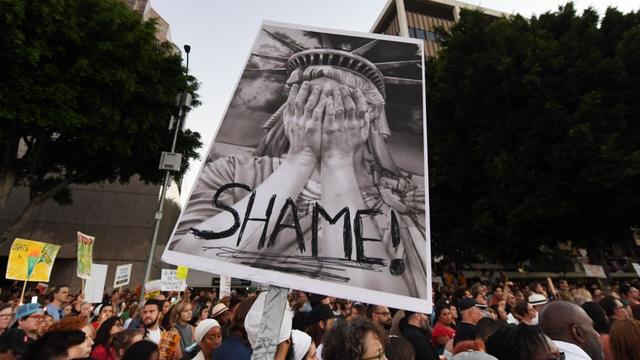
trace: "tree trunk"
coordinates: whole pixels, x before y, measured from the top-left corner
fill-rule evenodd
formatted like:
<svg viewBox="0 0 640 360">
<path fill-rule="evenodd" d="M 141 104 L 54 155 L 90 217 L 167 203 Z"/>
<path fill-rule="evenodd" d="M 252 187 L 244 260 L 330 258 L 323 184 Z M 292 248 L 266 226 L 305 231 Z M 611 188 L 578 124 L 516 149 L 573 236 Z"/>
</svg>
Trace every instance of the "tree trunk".
<svg viewBox="0 0 640 360">
<path fill-rule="evenodd" d="M 45 201 L 64 189 L 77 180 L 88 173 L 92 169 L 87 169 L 81 173 L 71 177 L 66 178 L 56 185 L 47 191 L 32 198 L 30 201 L 20 214 L 0 237 L 0 247 L 4 246 L 9 240 L 13 240 L 19 233 L 22 228 L 31 218 L 35 212 L 38 206 L 45 202 Z"/>
</svg>

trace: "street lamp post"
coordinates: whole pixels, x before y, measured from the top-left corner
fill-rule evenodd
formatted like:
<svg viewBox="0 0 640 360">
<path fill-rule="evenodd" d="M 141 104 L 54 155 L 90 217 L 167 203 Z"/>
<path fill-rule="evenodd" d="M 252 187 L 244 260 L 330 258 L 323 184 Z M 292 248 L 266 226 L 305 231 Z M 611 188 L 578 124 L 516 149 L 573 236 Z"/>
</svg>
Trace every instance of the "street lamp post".
<svg viewBox="0 0 640 360">
<path fill-rule="evenodd" d="M 190 94 L 185 90 L 179 97 L 178 103 L 179 109 L 174 122 L 173 116 L 170 123 L 169 130 L 173 128 L 174 132 L 170 153 L 163 152 L 160 168 L 165 170 L 165 174 L 157 209 L 155 216 L 155 222 L 153 234 L 145 269 L 144 280 L 141 288 L 140 303 L 144 301 L 144 286 L 149 280 L 160 225 L 163 214 L 163 209 L 166 193 L 171 181 L 171 171 L 180 171 L 180 166 L 181 154 L 174 154 L 178 134 L 180 130 L 180 124 L 184 119 L 186 107 L 190 106 L 192 98 Z M 173 157 L 178 159 L 177 166 L 170 167 L 165 165 L 166 155 L 174 155 Z M 186 73 L 188 76 L 189 66 L 189 55 L 191 48 L 188 44 L 183 46 L 186 54 Z"/>
</svg>

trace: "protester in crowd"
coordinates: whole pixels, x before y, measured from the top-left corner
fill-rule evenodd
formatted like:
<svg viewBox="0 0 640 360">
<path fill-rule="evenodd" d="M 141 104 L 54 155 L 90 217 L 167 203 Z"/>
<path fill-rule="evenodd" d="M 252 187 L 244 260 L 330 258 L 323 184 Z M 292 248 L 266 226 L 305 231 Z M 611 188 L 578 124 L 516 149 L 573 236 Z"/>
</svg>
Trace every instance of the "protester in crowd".
<svg viewBox="0 0 640 360">
<path fill-rule="evenodd" d="M 143 340 L 135 343 L 130 346 L 127 350 L 121 360 L 159 360 L 159 350 L 157 344 L 151 341 L 147 340 Z"/>
<path fill-rule="evenodd" d="M 602 345 L 605 360 L 613 360 L 613 358 L 610 347 L 610 339 L 609 335 L 610 329 L 610 324 L 605 312 L 603 308 L 596 302 L 591 301 L 589 302 L 584 302 L 581 306 L 592 320 L 594 329 L 598 332 L 600 341 Z"/>
<path fill-rule="evenodd" d="M 113 353 L 112 340 L 115 335 L 123 330 L 123 323 L 119 316 L 114 316 L 104 321 L 98 330 L 96 336 L 94 343 L 94 347 L 91 353 L 92 358 L 96 360 L 113 360 Z"/>
<path fill-rule="evenodd" d="M 222 341 L 222 331 L 218 321 L 211 319 L 203 319 L 197 326 L 195 330 L 195 340 L 198 347 L 199 351 L 193 359 L 196 360 L 210 360 L 216 348 L 218 348 Z"/>
<path fill-rule="evenodd" d="M 135 316 L 137 312 L 139 305 L 137 301 L 135 301 L 130 304 L 122 314 L 121 318 L 125 321 L 125 326 L 126 328 L 128 324 L 127 321 Z"/>
<path fill-rule="evenodd" d="M 503 324 L 507 324 L 508 318 L 508 314 L 505 309 L 505 308 L 500 306 L 500 304 L 494 304 L 496 305 L 491 305 L 489 309 L 493 310 L 494 313 L 495 311 L 496 316 L 495 320 L 502 322 Z M 501 302 L 504 303 L 504 301 Z"/>
<path fill-rule="evenodd" d="M 603 360 L 604 356 L 602 347 L 598 333 L 593 326 L 593 322 L 586 312 L 580 307 L 572 303 L 564 301 L 555 301 L 546 305 L 544 309 L 540 312 L 540 326 L 542 330 L 548 337 L 552 339 L 561 352 L 564 352 L 567 360 Z"/>
<path fill-rule="evenodd" d="M 572 290 L 571 291 L 573 299 L 573 302 L 580 306 L 586 302 L 592 302 L 593 300 L 591 293 L 584 287 L 580 287 Z"/>
<path fill-rule="evenodd" d="M 536 311 L 536 313 L 540 312 L 548 302 L 547 298 L 544 295 L 536 293 L 532 293 L 528 298 L 528 302 Z"/>
<path fill-rule="evenodd" d="M 13 308 L 10 304 L 6 303 L 0 303 L 0 335 L 4 333 L 8 329 L 11 322 L 13 318 Z"/>
<path fill-rule="evenodd" d="M 382 340 L 384 336 L 378 327 L 374 326 L 367 318 L 357 317 L 350 321 L 343 320 L 341 319 L 337 321 L 325 340 L 323 352 L 323 359 L 357 360 L 366 359 L 384 359 L 385 354 Z"/>
<path fill-rule="evenodd" d="M 370 320 L 375 324 L 382 327 L 388 335 L 392 325 L 392 315 L 388 307 L 380 305 L 375 305 L 373 304 L 368 307 L 367 311 L 367 315 Z"/>
<path fill-rule="evenodd" d="M 126 351 L 131 345 L 139 341 L 143 340 L 143 334 L 141 331 L 132 329 L 126 329 L 120 332 L 119 332 L 114 335 L 111 343 L 113 351 L 112 354 L 114 360 L 120 360 L 123 358 Z"/>
<path fill-rule="evenodd" d="M 455 334 L 455 330 L 451 327 L 452 321 L 452 314 L 449 305 L 446 303 L 435 308 L 435 314 L 436 322 L 433 328 L 431 341 L 436 356 L 443 354 L 446 344 L 454 338 Z"/>
<path fill-rule="evenodd" d="M 309 312 L 313 309 L 310 303 L 309 298 L 306 292 L 302 291 L 298 291 L 297 294 L 297 299 L 296 301 L 294 310 L 296 311 Z"/>
<path fill-rule="evenodd" d="M 21 329 L 13 328 L 15 329 L 9 329 L 0 335 L 0 359 L 7 360 L 21 359 L 30 343 L 34 341 Z"/>
<path fill-rule="evenodd" d="M 103 302 L 103 303 L 97 306 L 94 310 L 94 317 L 92 320 L 92 325 L 96 331 L 102 324 L 102 323 L 113 316 L 114 316 L 114 309 L 111 303 L 107 302 Z"/>
<path fill-rule="evenodd" d="M 192 303 L 186 298 L 174 304 L 170 314 L 171 323 L 173 327 L 169 330 L 177 332 L 180 336 L 180 347 L 182 354 L 186 354 L 186 349 L 192 345 L 195 342 L 193 326 L 189 322 L 192 317 Z"/>
<path fill-rule="evenodd" d="M 289 342 L 291 343 L 287 352 L 284 356 L 279 359 L 286 360 L 318 360 L 316 347 L 313 342 L 310 336 L 304 332 L 297 330 L 292 330 L 290 336 Z M 273 360 L 279 360 L 277 353 Z"/>
<path fill-rule="evenodd" d="M 46 312 L 51 315 L 52 315 L 55 321 L 60 321 L 63 317 L 63 307 L 68 304 L 69 300 L 69 285 L 61 285 L 54 288 L 52 295 L 53 299 L 46 307 Z"/>
<path fill-rule="evenodd" d="M 235 306 L 231 320 L 230 327 L 230 336 L 214 351 L 213 358 L 216 359 L 244 360 L 251 360 L 252 349 L 250 345 L 245 327 L 245 318 L 255 302 L 257 298 L 255 297 L 250 297 Z"/>
<path fill-rule="evenodd" d="M 208 307 L 206 302 L 200 302 L 197 307 L 196 305 L 197 310 L 193 311 L 193 316 L 189 323 L 193 326 L 195 327 L 202 321 L 209 318 L 209 307 Z"/>
<path fill-rule="evenodd" d="M 530 360 L 534 359 L 555 360 L 563 359 L 560 351 L 551 339 L 544 334 L 538 326 L 531 326 L 522 324 L 518 325 L 511 324 L 500 328 L 493 333 L 486 341 L 486 349 L 487 353 L 501 360 Z"/>
<path fill-rule="evenodd" d="M 42 336 L 44 333 L 48 331 L 49 327 L 53 325 L 54 321 L 54 320 L 53 316 L 45 312 L 42 316 L 41 320 L 39 325 L 38 336 Z"/>
<path fill-rule="evenodd" d="M 91 351 L 91 347 L 93 343 L 92 339 L 86 336 L 85 332 L 78 330 L 66 330 L 62 331 L 56 331 L 48 332 L 28 346 L 23 358 L 25 360 L 66 359 L 78 359 L 87 358 Z"/>
<path fill-rule="evenodd" d="M 433 359 L 434 350 L 425 333 L 429 328 L 427 315 L 422 313 L 416 313 L 405 310 L 406 325 L 402 330 L 402 334 L 413 346 L 417 359 Z M 380 337 L 380 334 L 376 334 L 380 341 L 384 342 L 384 337 Z"/>
<path fill-rule="evenodd" d="M 366 307 L 360 302 L 356 302 L 352 303 L 350 320 L 356 317 L 362 317 L 366 316 Z M 399 314 L 403 316 L 404 318 L 403 314 Z"/>
<path fill-rule="evenodd" d="M 161 338 L 162 330 L 160 327 L 160 316 L 162 308 L 162 301 L 158 300 L 151 299 L 146 301 L 143 307 L 142 314 L 142 319 L 144 330 L 144 339 L 147 339 L 159 345 Z"/>
<path fill-rule="evenodd" d="M 162 304 L 161 313 L 161 318 L 168 317 L 170 313 L 171 306 L 172 306 L 170 301 L 166 299 L 158 299 L 160 300 Z"/>
<path fill-rule="evenodd" d="M 512 309 L 512 313 L 514 317 L 517 321 L 517 324 L 520 323 L 528 325 L 537 325 L 538 321 L 538 313 L 532 305 L 526 301 L 518 301 Z"/>
<path fill-rule="evenodd" d="M 628 302 L 630 306 L 640 305 L 640 292 L 635 286 L 625 283 L 620 286 L 620 294 L 622 299 Z"/>
<path fill-rule="evenodd" d="M 92 304 L 85 302 L 83 302 L 80 306 L 80 310 L 78 316 L 79 316 L 84 319 L 88 323 L 92 322 L 91 321 L 92 313 L 93 312 L 93 308 Z"/>
<path fill-rule="evenodd" d="M 318 304 L 307 314 L 302 312 L 298 314 L 306 314 L 308 315 L 307 320 L 308 324 L 306 327 L 306 331 L 311 337 L 317 348 L 316 353 L 318 358 L 322 360 L 322 354 L 323 344 L 327 334 L 339 316 L 335 315 L 330 309 L 329 305 L 323 304 Z"/>
<path fill-rule="evenodd" d="M 40 329 L 40 323 L 42 319 L 44 311 L 40 308 L 38 304 L 34 303 L 28 303 L 20 306 L 16 311 L 16 317 L 19 329 L 23 330 L 30 338 L 34 339 L 38 339 L 38 332 Z"/>
<path fill-rule="evenodd" d="M 396 336 L 390 336 L 387 343 L 385 347 L 385 355 L 388 360 L 416 360 L 416 356 L 414 348 L 412 344 L 406 339 L 402 337 Z"/>
<path fill-rule="evenodd" d="M 454 349 L 458 342 L 469 340 L 475 340 L 476 336 L 476 325 L 479 320 L 483 318 L 481 308 L 476 302 L 476 301 L 470 298 L 466 298 L 459 301 L 457 305 L 462 319 L 456 324 L 455 333 L 452 346 L 453 345 Z"/>
<path fill-rule="evenodd" d="M 609 295 L 604 297 L 599 303 L 605 311 L 605 312 L 611 323 L 613 323 L 618 320 L 625 320 L 631 317 L 626 307 L 622 303 L 622 302 L 613 296 Z"/>
<path fill-rule="evenodd" d="M 640 321 L 633 319 L 621 319 L 616 321 L 612 324 L 610 335 L 611 351 L 615 360 L 640 360 Z"/>
</svg>

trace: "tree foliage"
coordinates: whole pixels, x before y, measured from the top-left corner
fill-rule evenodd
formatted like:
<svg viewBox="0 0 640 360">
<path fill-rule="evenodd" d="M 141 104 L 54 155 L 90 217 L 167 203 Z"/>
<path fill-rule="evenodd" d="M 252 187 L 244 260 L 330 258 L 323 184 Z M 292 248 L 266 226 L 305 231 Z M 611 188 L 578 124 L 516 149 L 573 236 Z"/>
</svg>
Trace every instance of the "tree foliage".
<svg viewBox="0 0 640 360">
<path fill-rule="evenodd" d="M 173 135 L 167 129 L 170 117 L 174 111 L 176 95 L 185 89 L 195 94 L 197 83 L 194 78 L 185 75 L 180 54 L 169 42 L 162 43 L 155 38 L 155 21 L 143 21 L 140 15 L 116 0 L 0 0 L 0 127 L 0 147 L 2 154 L 0 173 L 0 205 L 4 204 L 12 187 L 21 185 L 29 187 L 32 207 L 51 197 L 62 203 L 70 203 L 69 185 L 109 181 L 127 182 L 135 173 L 144 181 L 158 183 L 164 175 L 157 169 L 160 152 L 169 149 Z M 187 130 L 179 134 L 177 151 L 183 153 L 183 173 L 187 168 L 189 160 L 197 157 L 196 149 L 201 146 L 200 135 Z"/>
<path fill-rule="evenodd" d="M 520 16 L 496 19 L 478 12 L 464 11 L 460 22 L 448 33 L 443 34 L 443 51 L 428 63 L 428 124 L 432 237 L 436 253 L 443 253 L 454 259 L 514 262 L 535 256 L 541 245 L 553 246 L 568 239 L 579 245 L 589 247 L 607 242 L 618 242 L 630 236 L 629 229 L 640 222 L 640 12 L 623 14 L 615 9 L 609 8 L 602 18 L 591 8 L 578 15 L 570 3 L 556 11 L 527 19 Z"/>
</svg>

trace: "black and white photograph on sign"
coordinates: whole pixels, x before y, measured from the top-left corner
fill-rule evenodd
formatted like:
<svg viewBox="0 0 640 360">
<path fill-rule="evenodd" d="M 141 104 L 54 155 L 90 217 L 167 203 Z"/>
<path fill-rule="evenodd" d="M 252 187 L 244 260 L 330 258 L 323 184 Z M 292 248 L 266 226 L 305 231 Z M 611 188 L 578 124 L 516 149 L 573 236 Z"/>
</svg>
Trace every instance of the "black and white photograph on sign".
<svg viewBox="0 0 640 360">
<path fill-rule="evenodd" d="M 260 28 L 245 66 L 186 205 L 163 255 L 163 261 L 253 281 L 368 302 L 374 299 L 382 304 L 426 313 L 431 306 L 429 229 L 426 187 L 426 141 L 423 50 L 421 40 L 311 28 L 265 22 Z"/>
</svg>

